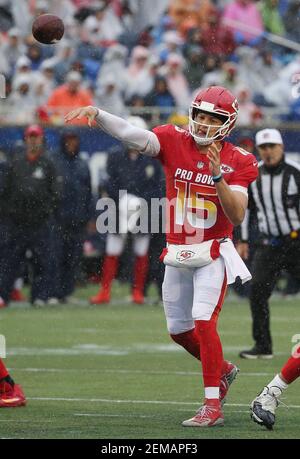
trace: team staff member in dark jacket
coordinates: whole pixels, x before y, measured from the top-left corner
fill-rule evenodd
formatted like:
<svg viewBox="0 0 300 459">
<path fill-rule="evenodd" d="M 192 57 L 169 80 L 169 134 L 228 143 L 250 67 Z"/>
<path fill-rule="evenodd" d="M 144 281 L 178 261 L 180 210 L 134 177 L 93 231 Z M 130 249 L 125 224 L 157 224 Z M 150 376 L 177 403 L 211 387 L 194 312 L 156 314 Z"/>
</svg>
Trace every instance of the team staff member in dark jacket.
<svg viewBox="0 0 300 459">
<path fill-rule="evenodd" d="M 48 300 L 50 280 L 53 273 L 52 259 L 53 261 L 51 230 L 50 226 L 51 218 L 57 206 L 59 195 L 59 188 L 53 163 L 44 153 L 44 131 L 39 125 L 30 125 L 25 132 L 25 152 L 14 156 L 10 164 L 8 175 L 8 181 L 5 196 L 5 216 L 7 214 L 6 237 L 9 256 L 0 256 L 0 295 L 6 304 L 15 280 L 18 274 L 19 265 L 25 256 L 26 250 L 31 249 L 33 256 L 33 281 L 31 295 L 32 303 L 41 304 Z"/>
<path fill-rule="evenodd" d="M 89 169 L 86 161 L 80 158 L 79 154 L 80 146 L 80 140 L 76 132 L 70 129 L 62 135 L 61 147 L 61 151 L 54 156 L 54 160 L 58 176 L 58 180 L 61 186 L 61 197 L 59 206 L 56 215 L 56 223 L 54 231 L 56 238 L 56 260 L 58 264 L 55 289 L 53 293 L 53 297 L 58 299 L 64 301 L 71 295 L 74 289 L 83 250 L 83 244 L 86 226 L 93 215 L 93 202 L 91 188 L 91 181 Z"/>
<path fill-rule="evenodd" d="M 259 234 L 251 271 L 253 276 L 250 292 L 250 301 L 253 323 L 253 336 L 255 343 L 254 348 L 240 352 L 240 357 L 250 359 L 259 358 L 273 358 L 269 317 L 269 306 L 268 302 L 281 270 L 285 269 L 292 273 L 294 277 L 300 280 L 300 215 L 299 211 L 300 197 L 300 165 L 284 157 L 284 146 L 280 132 L 275 129 L 263 129 L 256 134 L 256 144 L 261 160 L 259 167 L 259 176 L 256 182 L 252 183 L 249 188 L 249 205 L 252 210 L 257 213 Z M 248 256 L 248 243 L 247 220 L 242 223 L 242 240 L 237 247 L 239 253 L 245 260 Z"/>
</svg>

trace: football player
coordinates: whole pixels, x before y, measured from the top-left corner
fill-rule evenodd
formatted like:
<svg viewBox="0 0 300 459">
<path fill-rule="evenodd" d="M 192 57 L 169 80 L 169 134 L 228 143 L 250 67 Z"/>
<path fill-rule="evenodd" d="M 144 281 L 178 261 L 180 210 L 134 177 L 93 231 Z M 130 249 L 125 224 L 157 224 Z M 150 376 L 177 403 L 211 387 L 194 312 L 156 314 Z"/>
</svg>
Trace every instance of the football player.
<svg viewBox="0 0 300 459">
<path fill-rule="evenodd" d="M 9 374 L 1 358 L 0 360 L 0 408 L 7 407 L 18 407 L 26 405 L 26 399 L 24 394 L 20 385 L 15 384 L 13 380 Z"/>
<path fill-rule="evenodd" d="M 281 370 L 281 372 L 274 377 L 264 388 L 258 396 L 252 401 L 250 409 L 251 417 L 253 421 L 263 426 L 267 427 L 268 430 L 272 430 L 275 423 L 275 411 L 280 401 L 280 397 L 283 391 L 288 388 L 290 384 L 300 377 L 300 345 L 293 354 L 287 361 Z"/>
<path fill-rule="evenodd" d="M 233 283 L 238 275 L 244 282 L 252 277 L 235 249 L 231 239 L 234 225 L 238 225 L 243 221 L 248 200 L 247 187 L 257 176 L 257 162 L 254 156 L 224 140 L 234 127 L 238 114 L 238 104 L 236 98 L 226 88 L 214 86 L 200 91 L 191 105 L 189 116 L 189 132 L 172 125 L 159 126 L 150 131 L 137 128 L 120 118 L 94 107 L 88 106 L 71 111 L 65 118 L 65 122 L 86 117 L 90 126 L 95 121 L 103 131 L 122 141 L 126 145 L 161 161 L 166 177 L 167 202 L 172 204 L 167 215 L 167 251 L 173 246 L 182 248 L 182 259 L 188 259 L 196 253 L 196 246 L 211 244 L 211 260 L 207 262 L 207 256 L 199 262 L 199 267 L 188 268 L 166 265 L 163 289 L 163 299 L 168 329 L 173 340 L 184 348 L 202 363 L 205 396 L 203 404 L 193 418 L 183 422 L 183 426 L 200 427 L 223 425 L 224 421 L 222 408 L 228 388 L 238 372 L 237 367 L 223 358 L 222 346 L 217 330 L 218 317 L 224 300 L 227 284 Z"/>
</svg>

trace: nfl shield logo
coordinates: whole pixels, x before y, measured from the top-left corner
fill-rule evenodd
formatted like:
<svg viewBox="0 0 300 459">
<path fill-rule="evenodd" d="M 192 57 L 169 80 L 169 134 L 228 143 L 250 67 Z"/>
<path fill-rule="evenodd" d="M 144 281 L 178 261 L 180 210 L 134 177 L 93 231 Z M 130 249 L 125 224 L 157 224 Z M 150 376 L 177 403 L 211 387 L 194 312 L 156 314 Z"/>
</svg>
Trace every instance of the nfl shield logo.
<svg viewBox="0 0 300 459">
<path fill-rule="evenodd" d="M 204 163 L 201 161 L 200 160 L 197 164 L 197 168 L 200 169 L 202 169 L 204 167 Z"/>
</svg>

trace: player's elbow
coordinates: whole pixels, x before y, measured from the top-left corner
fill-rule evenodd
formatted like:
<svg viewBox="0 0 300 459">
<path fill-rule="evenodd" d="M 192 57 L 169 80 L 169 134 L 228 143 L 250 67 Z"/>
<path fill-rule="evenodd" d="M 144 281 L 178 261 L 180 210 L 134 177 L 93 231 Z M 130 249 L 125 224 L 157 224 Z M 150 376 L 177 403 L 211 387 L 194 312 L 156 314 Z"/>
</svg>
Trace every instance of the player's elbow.
<svg viewBox="0 0 300 459">
<path fill-rule="evenodd" d="M 232 216 L 230 219 L 232 224 L 235 226 L 237 226 L 241 225 L 244 219 L 245 215 L 245 210 L 243 209 L 238 209 Z"/>
<path fill-rule="evenodd" d="M 241 225 L 241 224 L 243 220 L 243 219 L 238 218 L 234 218 L 232 219 L 231 220 L 231 224 L 232 222 L 233 226 L 237 226 Z"/>
</svg>

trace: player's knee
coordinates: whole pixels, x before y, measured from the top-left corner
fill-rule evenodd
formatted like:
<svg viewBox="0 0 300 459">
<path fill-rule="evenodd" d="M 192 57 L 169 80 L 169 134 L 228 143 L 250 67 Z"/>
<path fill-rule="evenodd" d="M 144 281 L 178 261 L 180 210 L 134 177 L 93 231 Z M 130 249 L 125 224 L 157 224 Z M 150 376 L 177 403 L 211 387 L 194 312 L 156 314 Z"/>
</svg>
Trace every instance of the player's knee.
<svg viewBox="0 0 300 459">
<path fill-rule="evenodd" d="M 189 334 L 193 332 L 193 329 L 187 331 L 175 334 L 170 333 L 170 337 L 171 337 L 173 341 L 180 345 L 184 346 L 184 345 L 186 342 L 186 340 L 189 335 Z"/>
<path fill-rule="evenodd" d="M 180 335 L 182 335 L 194 329 L 194 323 L 189 321 L 189 323 L 176 320 L 169 320 L 168 319 L 167 324 L 168 331 L 173 340 L 177 342 L 176 339 L 180 339 Z"/>
<path fill-rule="evenodd" d="M 199 335 L 200 333 L 201 335 L 213 332 L 216 330 L 216 323 L 214 320 L 210 319 L 211 320 L 195 320 L 195 327 Z"/>
<path fill-rule="evenodd" d="M 113 256 L 117 257 L 121 256 L 122 252 L 122 251 L 123 250 L 118 247 L 112 248 L 114 247 L 110 247 L 110 248 L 106 250 L 106 255 L 109 256 Z"/>
</svg>

